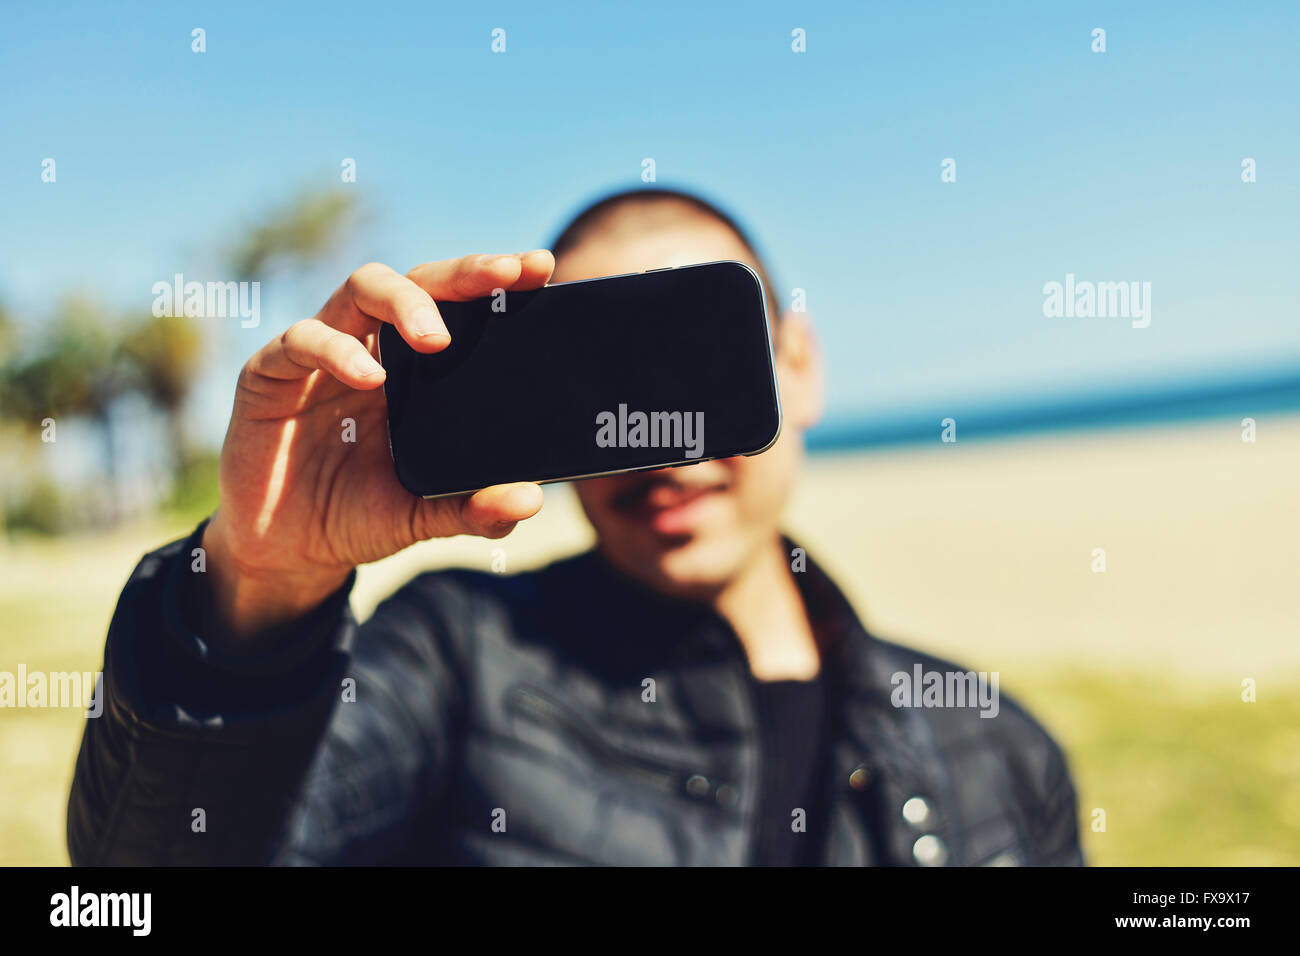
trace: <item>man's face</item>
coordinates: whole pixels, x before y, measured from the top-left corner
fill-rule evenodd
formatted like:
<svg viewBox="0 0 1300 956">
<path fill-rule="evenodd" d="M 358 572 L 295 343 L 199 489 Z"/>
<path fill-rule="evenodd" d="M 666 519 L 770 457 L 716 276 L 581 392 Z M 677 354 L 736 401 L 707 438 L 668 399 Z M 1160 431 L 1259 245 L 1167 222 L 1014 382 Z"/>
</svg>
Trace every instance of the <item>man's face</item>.
<svg viewBox="0 0 1300 956">
<path fill-rule="evenodd" d="M 726 584 L 764 547 L 771 547 L 801 458 L 800 421 L 791 422 L 788 414 L 778 443 L 761 455 L 710 461 L 688 466 L 589 479 L 575 483 L 578 497 L 597 534 L 601 550 L 617 568 L 662 592 L 685 597 L 709 597 Z M 561 282 L 717 260 L 739 260 L 758 267 L 742 242 L 721 223 L 698 216 L 648 231 L 615 228 L 589 236 L 559 259 L 553 281 Z M 775 354 L 783 404 L 787 401 L 787 390 L 803 387 L 801 377 L 785 366 L 780 346 Z"/>
</svg>

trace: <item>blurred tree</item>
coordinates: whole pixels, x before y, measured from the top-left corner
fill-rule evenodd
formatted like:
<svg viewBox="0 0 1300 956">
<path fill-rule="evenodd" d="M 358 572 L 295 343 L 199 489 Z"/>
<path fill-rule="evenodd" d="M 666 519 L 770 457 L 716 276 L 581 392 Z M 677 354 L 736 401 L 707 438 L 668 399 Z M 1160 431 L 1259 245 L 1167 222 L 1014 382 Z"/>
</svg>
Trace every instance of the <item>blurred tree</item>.
<svg viewBox="0 0 1300 956">
<path fill-rule="evenodd" d="M 17 346 L 17 330 L 16 325 L 7 309 L 0 304 L 0 370 L 7 369 Z M 0 379 L 0 386 L 3 386 L 3 379 Z"/>
<path fill-rule="evenodd" d="M 101 438 L 103 457 L 110 489 L 115 487 L 118 472 L 111 412 L 112 402 L 122 394 L 128 379 L 123 375 L 113 330 L 102 320 L 102 311 L 86 298 L 73 298 L 63 302 L 32 348 L 15 350 L 8 355 L 3 375 L 4 415 L 21 421 L 35 433 L 43 419 L 82 415 L 93 421 Z M 110 495 L 109 514 L 104 517 L 111 522 L 117 515 Z"/>
<path fill-rule="evenodd" d="M 28 419 L 39 419 L 48 416 L 85 414 L 96 420 L 101 419 L 124 383 L 117 367 L 113 335 L 101 318 L 101 311 L 86 299 L 71 299 L 64 302 L 33 348 L 15 351 L 9 363 L 6 378 L 10 415 Z"/>
<path fill-rule="evenodd" d="M 183 416 L 184 402 L 198 373 L 202 346 L 202 335 L 193 321 L 185 316 L 149 316 L 128 325 L 121 343 L 121 353 L 133 371 L 136 384 L 165 418 L 175 463 L 178 470 L 184 470 L 192 456 Z"/>
<path fill-rule="evenodd" d="M 178 486 L 193 483 L 194 489 L 178 488 L 181 500 L 210 497 L 215 486 L 215 459 L 196 454 L 185 428 L 183 410 L 190 390 L 201 372 L 204 338 L 195 320 L 182 316 L 130 316 L 122 322 L 106 322 L 103 310 L 85 298 L 65 300 L 49 323 L 20 325 L 0 306 L 0 423 L 21 442 L 35 442 L 43 419 L 83 416 L 91 421 L 101 439 L 107 480 L 102 482 L 109 511 L 99 519 L 111 521 L 118 517 L 118 467 L 112 405 L 127 392 L 142 393 L 165 419 L 173 451 Z M 246 230 L 228 253 L 226 266 L 239 281 L 259 280 L 271 269 L 305 270 L 338 246 L 355 222 L 357 202 L 351 190 L 305 191 Z M 61 510 L 57 488 L 25 470 L 20 482 L 29 485 L 41 519 L 27 522 L 34 527 L 65 527 L 69 523 L 53 513 Z"/>
<path fill-rule="evenodd" d="M 306 266 L 336 247 L 351 223 L 357 204 L 353 193 L 348 191 L 307 191 L 285 206 L 270 213 L 261 223 L 250 228 L 231 254 L 231 265 L 240 280 L 259 278 L 271 265 L 282 264 L 294 267 Z"/>
</svg>

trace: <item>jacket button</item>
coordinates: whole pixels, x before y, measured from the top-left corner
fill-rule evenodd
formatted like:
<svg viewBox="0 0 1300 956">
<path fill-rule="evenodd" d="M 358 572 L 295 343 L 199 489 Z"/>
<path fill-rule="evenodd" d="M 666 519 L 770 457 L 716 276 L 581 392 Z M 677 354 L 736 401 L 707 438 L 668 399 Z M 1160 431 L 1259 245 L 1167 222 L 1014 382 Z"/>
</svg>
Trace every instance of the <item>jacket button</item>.
<svg viewBox="0 0 1300 956">
<path fill-rule="evenodd" d="M 849 786 L 856 791 L 862 791 L 866 789 L 870 782 L 870 772 L 868 767 L 864 764 L 859 764 L 851 773 L 848 778 Z"/>
<path fill-rule="evenodd" d="M 738 800 L 738 793 L 735 787 L 725 784 L 717 788 L 715 795 L 715 799 L 720 806 L 728 808 L 735 806 Z"/>
<path fill-rule="evenodd" d="M 906 801 L 902 808 L 902 816 L 908 823 L 918 827 L 923 826 L 930 816 L 930 805 L 923 797 L 915 796 Z"/>
<path fill-rule="evenodd" d="M 918 838 L 913 845 L 913 856 L 917 863 L 923 866 L 942 866 L 947 857 L 947 849 L 942 840 L 933 834 L 927 834 Z"/>
<path fill-rule="evenodd" d="M 705 776 L 698 774 L 694 774 L 687 779 L 686 786 L 687 793 L 693 797 L 700 798 L 708 796 L 711 788 L 710 782 Z"/>
</svg>

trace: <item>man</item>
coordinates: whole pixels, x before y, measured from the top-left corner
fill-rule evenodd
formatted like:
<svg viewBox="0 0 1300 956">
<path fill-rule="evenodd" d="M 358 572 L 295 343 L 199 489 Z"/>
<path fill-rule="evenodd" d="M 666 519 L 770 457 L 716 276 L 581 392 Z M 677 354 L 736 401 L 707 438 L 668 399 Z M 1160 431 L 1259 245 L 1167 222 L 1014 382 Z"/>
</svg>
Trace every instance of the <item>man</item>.
<svg viewBox="0 0 1300 956">
<path fill-rule="evenodd" d="M 467 533 L 499 538 L 542 507 L 541 489 L 528 483 L 494 487 L 462 499 L 417 500 L 398 485 L 386 445 L 383 371 L 372 356 L 378 323 L 391 322 L 417 351 L 436 352 L 450 342 L 433 300 L 471 298 L 507 289 L 712 260 L 740 259 L 763 271 L 751 244 L 730 219 L 697 197 L 660 190 L 618 194 L 586 210 L 547 251 L 426 264 L 403 276 L 379 264 L 359 268 L 314 318 L 300 322 L 255 355 L 242 371 L 221 459 L 219 510 L 190 537 L 144 557 L 127 584 L 107 635 L 105 715 L 87 724 L 69 805 L 69 851 L 75 864 L 374 863 L 575 864 L 1081 864 L 1074 793 L 1060 749 L 1026 713 L 1005 697 L 991 720 L 972 707 L 895 707 L 894 674 L 958 671 L 953 665 L 869 637 L 831 580 L 779 528 L 801 458 L 801 434 L 820 414 L 821 385 L 816 347 L 800 314 L 777 317 L 772 331 L 786 426 L 777 445 L 762 455 L 582 481 L 575 488 L 600 541 L 596 551 L 513 577 L 461 570 L 422 574 L 356 626 L 346 604 L 355 568 L 425 539 Z M 356 420 L 356 443 L 339 441 L 340 418 Z"/>
</svg>

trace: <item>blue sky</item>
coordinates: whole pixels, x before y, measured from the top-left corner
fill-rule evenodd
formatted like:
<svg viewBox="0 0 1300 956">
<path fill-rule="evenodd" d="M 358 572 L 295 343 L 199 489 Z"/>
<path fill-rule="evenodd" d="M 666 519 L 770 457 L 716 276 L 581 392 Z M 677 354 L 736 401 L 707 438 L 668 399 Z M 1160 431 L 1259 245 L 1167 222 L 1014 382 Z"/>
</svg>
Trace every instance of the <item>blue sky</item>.
<svg viewBox="0 0 1300 956">
<path fill-rule="evenodd" d="M 639 182 L 643 157 L 656 159 L 659 185 L 698 189 L 732 209 L 753 231 L 776 273 L 780 298 L 802 286 L 827 348 L 832 415 L 883 415 L 896 408 L 1237 374 L 1300 363 L 1296 284 L 1300 252 L 1300 5 L 1179 3 L 744 4 L 414 4 L 407 7 L 245 4 L 19 6 L 7 9 L 1 46 L 0 302 L 35 319 L 70 291 L 91 292 L 115 309 L 148 309 L 152 284 L 179 271 L 194 279 L 225 279 L 215 252 L 261 211 L 307 187 L 337 185 L 341 159 L 355 157 L 367 219 L 314 281 L 263 285 L 263 327 L 222 329 L 227 356 L 250 354 L 278 328 L 312 312 L 351 268 L 375 258 L 399 267 L 467 252 L 540 246 L 583 200 Z M 1041 286 L 1068 273 L 1096 281 L 1140 280 L 1152 283 L 1152 325 L 1138 330 L 1122 319 L 1045 319 Z M 223 418 L 234 378 L 220 365 L 205 386 L 215 423 Z M 190 52 L 191 28 L 207 30 L 207 53 Z M 39 181 L 44 157 L 57 159 L 58 183 Z M 1240 182 L 1242 157 L 1256 159 L 1258 182 Z M 507 53 L 490 53 L 492 28 L 506 29 Z M 790 52 L 792 28 L 807 30 L 807 53 Z M 1090 51 L 1093 27 L 1107 30 L 1105 54 Z M 939 181 L 944 158 L 957 160 L 957 182 Z"/>
</svg>

